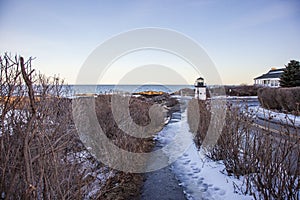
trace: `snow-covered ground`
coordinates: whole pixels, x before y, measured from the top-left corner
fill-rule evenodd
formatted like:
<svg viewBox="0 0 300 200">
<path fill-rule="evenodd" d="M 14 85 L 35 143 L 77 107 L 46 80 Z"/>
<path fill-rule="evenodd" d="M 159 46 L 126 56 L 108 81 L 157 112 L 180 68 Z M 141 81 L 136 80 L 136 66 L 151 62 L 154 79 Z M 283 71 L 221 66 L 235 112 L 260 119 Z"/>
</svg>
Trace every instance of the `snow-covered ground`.
<svg viewBox="0 0 300 200">
<path fill-rule="evenodd" d="M 269 121 L 282 124 L 288 124 L 293 126 L 294 125 L 298 127 L 300 127 L 300 116 L 294 116 L 296 115 L 281 113 L 277 112 L 262 108 L 261 106 L 254 106 L 249 108 L 250 111 L 254 112 L 256 117 L 260 119 L 266 119 Z"/>
<path fill-rule="evenodd" d="M 238 199 L 254 199 L 250 196 L 246 196 L 235 191 L 235 186 L 241 187 L 242 183 L 242 178 L 238 179 L 226 175 L 221 171 L 225 171 L 225 167 L 222 162 L 215 162 L 206 157 L 203 151 L 199 151 L 193 141 L 193 134 L 189 132 L 189 127 L 187 121 L 187 109 L 181 115 L 181 119 L 177 119 L 171 120 L 169 124 L 157 135 L 156 139 L 163 145 L 173 145 L 173 148 L 165 148 L 164 152 L 169 158 L 172 170 L 182 186 L 188 199 L 231 199 L 229 200 Z M 173 157 L 178 155 L 178 151 L 174 154 L 171 149 L 182 149 L 182 146 L 187 146 L 177 159 Z M 180 101 L 183 101 L 183 108 L 188 103 L 188 99 L 183 100 L 181 97 Z M 179 142 L 173 142 L 178 138 L 178 134 L 183 141 Z"/>
</svg>

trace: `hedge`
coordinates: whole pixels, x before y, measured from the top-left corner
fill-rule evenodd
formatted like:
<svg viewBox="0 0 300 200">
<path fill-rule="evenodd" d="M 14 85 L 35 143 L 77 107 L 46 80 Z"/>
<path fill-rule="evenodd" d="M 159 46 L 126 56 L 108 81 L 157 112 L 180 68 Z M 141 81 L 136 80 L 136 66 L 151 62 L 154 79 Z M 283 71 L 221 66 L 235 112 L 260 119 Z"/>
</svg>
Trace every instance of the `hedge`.
<svg viewBox="0 0 300 200">
<path fill-rule="evenodd" d="M 258 97 L 259 101 L 264 108 L 282 111 L 285 112 L 295 113 L 299 115 L 300 107 L 300 87 L 294 87 L 290 88 L 260 88 L 258 91 Z"/>
</svg>

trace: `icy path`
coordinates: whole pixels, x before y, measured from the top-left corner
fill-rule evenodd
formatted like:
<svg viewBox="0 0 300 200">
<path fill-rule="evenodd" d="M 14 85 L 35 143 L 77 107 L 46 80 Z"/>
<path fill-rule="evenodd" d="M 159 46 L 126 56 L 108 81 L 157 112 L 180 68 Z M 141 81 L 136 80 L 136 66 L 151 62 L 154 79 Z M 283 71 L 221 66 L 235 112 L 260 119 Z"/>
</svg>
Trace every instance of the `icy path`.
<svg viewBox="0 0 300 200">
<path fill-rule="evenodd" d="M 241 185 L 243 181 L 221 174 L 224 169 L 224 165 L 221 163 L 214 162 L 206 158 L 202 152 L 198 151 L 193 141 L 193 135 L 189 132 L 189 128 L 187 122 L 187 112 L 186 107 L 189 100 L 181 98 L 180 100 L 181 104 L 182 112 L 174 113 L 175 117 L 170 122 L 157 136 L 158 142 L 163 146 L 170 145 L 170 148 L 164 148 L 164 153 L 168 156 L 172 171 L 173 172 L 183 188 L 187 199 L 194 199 L 198 200 L 203 199 L 231 199 L 229 200 L 238 199 L 252 199 L 251 197 L 239 194 L 234 191 L 234 185 Z M 178 155 L 178 152 L 174 152 L 182 149 L 182 145 L 187 147 L 181 152 L 179 158 L 173 159 Z M 174 142 L 174 140 L 178 140 L 180 138 L 180 142 Z"/>
</svg>

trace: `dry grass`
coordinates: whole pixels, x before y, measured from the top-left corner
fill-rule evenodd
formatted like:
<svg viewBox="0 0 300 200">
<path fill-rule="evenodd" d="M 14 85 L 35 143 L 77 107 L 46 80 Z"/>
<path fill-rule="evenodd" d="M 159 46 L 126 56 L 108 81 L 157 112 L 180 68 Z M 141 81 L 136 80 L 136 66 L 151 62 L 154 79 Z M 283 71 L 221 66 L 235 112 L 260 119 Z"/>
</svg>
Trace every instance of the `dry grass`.
<svg viewBox="0 0 300 200">
<path fill-rule="evenodd" d="M 99 95 L 96 99 L 96 112 L 100 125 L 107 136 L 118 147 L 130 152 L 140 153 L 145 152 L 150 152 L 154 146 L 153 137 L 145 138 L 137 138 L 130 135 L 121 130 L 115 120 L 113 115 L 111 106 L 112 96 L 110 95 Z M 109 180 L 100 194 L 100 199 L 138 199 L 140 194 L 140 189 L 143 183 L 143 176 L 140 174 L 129 173 L 121 172 L 117 172 L 117 175 Z M 154 103 L 153 99 L 142 100 L 142 99 L 132 97 L 129 106 L 130 116 L 136 124 L 142 126 L 147 126 L 150 122 L 149 109 Z M 163 127 L 163 124 L 160 124 L 152 130 L 153 135 Z M 156 113 L 157 118 L 160 114 L 163 118 L 163 113 Z M 143 160 L 145 161 L 140 161 L 146 165 L 147 160 Z M 126 122 L 126 119 L 121 120 Z"/>
<path fill-rule="evenodd" d="M 116 175 L 111 178 L 106 182 L 105 187 L 102 188 L 97 198 L 97 199 L 116 200 L 114 199 L 124 200 L 129 199 L 134 200 L 138 200 L 140 196 L 140 189 L 143 183 L 143 176 L 140 174 L 134 174 L 130 173 L 118 172 Z"/>
<path fill-rule="evenodd" d="M 110 140 L 114 141 L 115 145 L 128 151 L 138 153 L 143 152 L 147 152 L 151 151 L 153 144 L 152 138 L 137 138 L 127 134 L 122 131 L 118 126 L 114 118 L 112 111 L 111 105 L 111 101 L 112 95 L 100 95 L 95 99 L 96 109 L 96 114 L 98 118 L 100 125 L 103 129 L 103 130 Z M 147 102 L 143 101 L 136 98 L 132 98 L 130 102 L 130 116 L 135 123 L 141 126 L 145 126 L 150 123 L 149 108 L 154 104 Z M 153 131 L 153 135 L 158 129 Z M 126 122 L 126 119 L 122 120 Z"/>
</svg>

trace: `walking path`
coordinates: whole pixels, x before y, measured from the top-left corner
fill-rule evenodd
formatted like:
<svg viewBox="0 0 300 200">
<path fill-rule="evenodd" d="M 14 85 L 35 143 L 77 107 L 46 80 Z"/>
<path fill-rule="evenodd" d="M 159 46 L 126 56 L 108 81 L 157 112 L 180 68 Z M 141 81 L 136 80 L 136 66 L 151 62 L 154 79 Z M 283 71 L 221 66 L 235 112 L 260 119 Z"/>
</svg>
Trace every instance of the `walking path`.
<svg viewBox="0 0 300 200">
<path fill-rule="evenodd" d="M 169 160 L 170 165 L 160 170 L 148 173 L 144 185 L 141 196 L 143 200 L 153 200 L 158 199 L 162 200 L 167 199 L 193 199 L 197 200 L 206 199 L 228 199 L 232 200 L 237 199 L 253 199 L 249 196 L 239 194 L 234 190 L 234 185 L 242 186 L 242 180 L 237 180 L 220 172 L 225 169 L 223 163 L 214 162 L 206 158 L 202 152 L 197 149 L 193 141 L 193 135 L 189 132 L 189 128 L 187 122 L 187 113 L 186 109 L 189 99 L 180 98 L 181 106 L 181 112 L 175 112 L 170 122 L 157 136 L 157 144 L 156 148 L 161 148 L 170 145 L 170 148 L 163 148 L 165 154 Z M 183 151 L 179 154 L 183 147 L 187 147 Z M 179 139 L 181 141 L 173 142 Z"/>
<path fill-rule="evenodd" d="M 167 167 L 160 169 L 156 171 L 150 172 L 146 174 L 146 180 L 144 184 L 142 192 L 141 197 L 142 200 L 157 200 L 155 199 L 164 200 L 182 200 L 186 199 L 184 195 L 183 189 L 179 184 L 179 183 L 171 169 L 169 165 Z"/>
<path fill-rule="evenodd" d="M 141 198 L 143 200 L 157 200 L 155 199 L 164 200 L 174 200 L 172 199 L 180 200 L 184 200 L 186 199 L 184 194 L 183 189 L 180 185 L 179 181 L 176 179 L 175 175 L 172 170 L 171 166 L 169 165 L 165 167 L 156 171 L 150 172 L 146 174 L 146 180 L 143 187 Z M 181 112 L 174 112 L 168 124 L 158 135 L 166 133 L 168 129 L 171 124 L 179 122 L 181 119 Z M 159 149 L 165 145 L 165 142 L 158 139 L 156 139 L 156 146 L 153 151 L 155 151 Z M 160 159 L 158 158 L 151 158 L 148 162 L 156 162 L 152 159 Z M 164 155 L 163 157 L 168 157 Z"/>
</svg>

